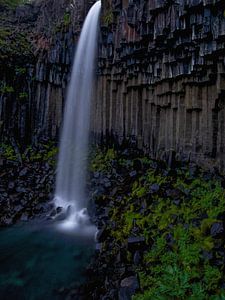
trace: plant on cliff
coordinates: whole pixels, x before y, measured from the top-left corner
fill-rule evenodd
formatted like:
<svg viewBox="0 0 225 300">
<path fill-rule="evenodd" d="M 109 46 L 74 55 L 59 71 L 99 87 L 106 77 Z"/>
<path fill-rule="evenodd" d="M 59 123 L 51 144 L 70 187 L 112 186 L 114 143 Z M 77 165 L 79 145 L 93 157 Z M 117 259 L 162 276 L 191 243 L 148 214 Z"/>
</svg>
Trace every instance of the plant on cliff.
<svg viewBox="0 0 225 300">
<path fill-rule="evenodd" d="M 103 15 L 102 20 L 103 24 L 107 26 L 109 26 L 113 21 L 113 13 L 111 8 L 110 10 L 109 10 Z"/>
<path fill-rule="evenodd" d="M 2 143 L 0 145 L 0 157 L 2 157 L 8 160 L 12 160 L 13 161 L 17 160 L 17 156 L 14 149 L 10 144 Z"/>
<path fill-rule="evenodd" d="M 20 57 L 22 60 L 23 57 L 32 56 L 32 53 L 31 44 L 26 34 L 22 32 L 20 32 L 14 28 L 9 26 L 4 28 L 0 28 L 0 60 L 1 60 L 6 64 L 10 64 L 10 61 L 11 63 L 13 59 Z"/>
<path fill-rule="evenodd" d="M 23 154 L 23 159 L 28 161 L 31 162 L 37 162 L 39 161 L 44 162 L 48 162 L 51 166 L 55 167 L 56 163 L 56 159 L 58 154 L 58 147 L 56 147 L 54 142 L 52 141 L 50 141 L 47 143 L 40 144 L 38 148 L 36 148 L 30 145 L 26 150 L 26 153 Z"/>
<path fill-rule="evenodd" d="M 15 8 L 19 5 L 24 4 L 30 2 L 29 0 L 0 0 L 0 6 L 1 6 L 9 8 Z"/>
<path fill-rule="evenodd" d="M 11 86 L 5 84 L 5 82 L 0 82 L 0 93 L 5 94 L 9 94 L 14 92 L 14 88 Z"/>
</svg>

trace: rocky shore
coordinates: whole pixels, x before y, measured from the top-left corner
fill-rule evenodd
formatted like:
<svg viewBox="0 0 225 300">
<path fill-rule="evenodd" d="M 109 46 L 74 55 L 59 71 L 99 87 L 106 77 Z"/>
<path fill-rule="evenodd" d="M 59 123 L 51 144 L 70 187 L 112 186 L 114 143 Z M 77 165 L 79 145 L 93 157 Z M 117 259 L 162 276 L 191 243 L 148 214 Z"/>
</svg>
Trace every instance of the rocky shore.
<svg viewBox="0 0 225 300">
<path fill-rule="evenodd" d="M 52 143 L 47 144 L 43 144 L 36 148 L 28 147 L 23 154 L 16 154 L 12 146 L 9 145 L 1 144 L 0 151 L 0 226 L 6 226 L 11 225 L 19 221 L 28 221 L 35 218 L 41 218 L 51 211 L 53 205 L 49 202 L 53 199 L 53 194 L 55 179 L 55 161 L 57 149 Z"/>
</svg>

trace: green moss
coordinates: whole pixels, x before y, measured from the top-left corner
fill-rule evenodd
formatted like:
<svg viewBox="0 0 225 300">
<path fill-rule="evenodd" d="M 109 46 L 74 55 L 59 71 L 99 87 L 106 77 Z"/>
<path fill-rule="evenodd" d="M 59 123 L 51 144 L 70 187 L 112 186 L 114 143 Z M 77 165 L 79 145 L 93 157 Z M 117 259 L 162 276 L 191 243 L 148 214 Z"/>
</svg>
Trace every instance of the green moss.
<svg viewBox="0 0 225 300">
<path fill-rule="evenodd" d="M 54 166 L 56 165 L 56 161 L 58 153 L 58 147 L 55 146 L 53 142 L 50 141 L 49 143 L 40 145 L 40 148 L 42 149 L 35 149 L 31 146 L 30 146 L 26 149 L 27 155 L 28 156 L 24 156 L 24 159 L 27 159 L 27 157 L 29 161 L 34 162 L 38 161 L 47 162 L 51 165 Z"/>
<path fill-rule="evenodd" d="M 14 8 L 15 8 L 19 5 L 24 4 L 30 1 L 26 0 L 0 0 L 0 6 L 2 6 L 13 9 Z"/>
<path fill-rule="evenodd" d="M 20 101 L 26 101 L 28 98 L 28 93 L 24 92 L 19 93 L 19 96 L 18 97 Z"/>
<path fill-rule="evenodd" d="M 16 75 L 25 75 L 27 70 L 25 69 L 27 68 L 16 66 L 15 69 Z"/>
<path fill-rule="evenodd" d="M 100 149 L 96 149 L 94 156 L 92 156 L 90 167 L 90 170 L 94 172 L 97 171 L 101 171 L 105 172 L 111 169 L 113 160 L 117 157 L 116 151 L 113 149 L 109 149 L 105 152 L 107 153 L 102 152 Z"/>
<path fill-rule="evenodd" d="M 0 156 L 1 156 L 6 159 L 9 160 L 16 161 L 17 159 L 16 153 L 15 152 L 12 146 L 8 144 L 2 143 L 0 145 Z"/>
<path fill-rule="evenodd" d="M 0 28 L 0 59 L 4 61 L 5 64 L 9 63 L 13 58 L 18 57 L 24 57 L 31 56 L 32 54 L 32 47 L 27 35 L 25 33 L 17 31 L 14 27 L 8 27 L 4 28 Z M 3 60 L 7 59 L 10 61 L 5 61 Z"/>
<path fill-rule="evenodd" d="M 111 24 L 113 21 L 113 13 L 111 8 L 110 10 L 109 10 L 103 15 L 102 19 L 102 23 L 107 26 Z"/>
<path fill-rule="evenodd" d="M 111 219 L 116 226 L 109 229 L 109 234 L 115 239 L 117 244 L 124 244 L 134 228 L 138 229 L 138 234 L 145 237 L 147 249 L 144 253 L 143 263 L 138 266 L 136 270 L 139 275 L 141 286 L 141 292 L 135 296 L 133 300 L 154 300 L 159 299 L 172 300 L 193 299 L 197 300 L 214 299 L 225 299 L 225 292 L 222 287 L 224 280 L 224 264 L 215 265 L 210 257 L 223 261 L 222 253 L 217 251 L 219 244 L 224 250 L 224 240 L 220 238 L 213 238 L 210 234 L 211 224 L 222 222 L 220 217 L 225 211 L 225 191 L 221 186 L 220 181 L 215 179 L 208 180 L 202 179 L 203 171 L 199 170 L 199 176 L 194 178 L 185 167 L 174 172 L 168 169 L 165 177 L 161 170 L 152 167 L 152 161 L 145 157 L 139 160 L 143 163 L 145 171 L 139 175 L 123 184 L 115 196 L 119 196 L 120 201 L 115 201 L 110 213 Z M 128 175 L 133 166 L 133 161 L 127 160 L 123 157 L 119 157 L 115 150 L 108 150 L 107 153 L 98 152 L 92 164 L 93 170 L 107 173 L 114 167 L 118 171 L 122 168 L 127 168 Z M 157 184 L 160 189 L 155 192 L 150 192 L 152 184 Z M 111 201 L 110 196 L 105 196 L 104 201 Z M 171 190 L 175 192 L 175 196 L 167 192 Z M 127 256 L 131 262 L 130 252 Z M 145 210 L 142 209 L 145 202 Z"/>
<path fill-rule="evenodd" d="M 14 92 L 14 88 L 11 86 L 6 85 L 2 83 L 0 86 L 0 93 L 5 94 L 9 94 Z"/>
<path fill-rule="evenodd" d="M 63 25 L 67 27 L 68 26 L 70 25 L 71 21 L 71 17 L 70 12 L 69 14 L 68 12 L 64 14 L 63 19 Z"/>
</svg>

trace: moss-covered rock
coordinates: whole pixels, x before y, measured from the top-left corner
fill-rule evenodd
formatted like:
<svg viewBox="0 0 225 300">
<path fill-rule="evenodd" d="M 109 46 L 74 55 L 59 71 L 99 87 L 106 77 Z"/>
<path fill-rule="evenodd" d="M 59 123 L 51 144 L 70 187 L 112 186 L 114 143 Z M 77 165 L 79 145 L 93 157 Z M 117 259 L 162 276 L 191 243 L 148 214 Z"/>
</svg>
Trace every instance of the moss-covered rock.
<svg viewBox="0 0 225 300">
<path fill-rule="evenodd" d="M 96 199 L 98 209 L 103 209 L 109 214 L 102 213 L 106 224 L 107 238 L 102 243 L 102 249 L 97 260 L 105 260 L 107 257 L 109 273 L 107 277 L 109 281 L 109 288 L 102 293 L 108 294 L 110 289 L 115 285 L 118 291 L 122 288 L 119 283 L 123 278 L 132 274 L 138 274 L 140 282 L 140 290 L 135 293 L 134 300 L 141 299 L 149 300 L 162 299 L 224 299 L 225 295 L 224 289 L 225 283 L 224 279 L 225 239 L 225 200 L 224 179 L 218 175 L 209 173 L 193 165 L 179 165 L 175 168 L 171 169 L 167 167 L 161 162 L 153 161 L 141 154 L 131 158 L 124 151 L 117 152 L 111 149 L 104 152 L 98 152 L 92 162 L 92 169 L 104 177 L 109 178 L 111 186 L 106 188 L 102 195 Z M 118 270 L 124 265 L 124 273 Z M 100 212 L 100 225 L 102 221 Z M 115 262 L 112 266 L 111 261 Z"/>
</svg>

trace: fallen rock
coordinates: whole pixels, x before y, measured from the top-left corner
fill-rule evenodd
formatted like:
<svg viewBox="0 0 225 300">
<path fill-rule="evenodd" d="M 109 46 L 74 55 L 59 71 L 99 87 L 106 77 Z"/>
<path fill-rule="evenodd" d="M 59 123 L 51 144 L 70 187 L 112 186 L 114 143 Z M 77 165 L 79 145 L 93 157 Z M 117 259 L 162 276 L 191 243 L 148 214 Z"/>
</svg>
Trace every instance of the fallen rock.
<svg viewBox="0 0 225 300">
<path fill-rule="evenodd" d="M 154 183 L 156 184 L 152 184 L 150 188 L 150 193 L 154 193 L 158 192 L 160 188 L 158 184 Z"/>
<path fill-rule="evenodd" d="M 134 295 L 136 291 L 140 288 L 139 282 L 136 276 L 131 276 L 126 278 L 125 278 L 121 281 L 120 285 L 119 294 L 119 300 L 131 300 L 133 295 Z"/>
<path fill-rule="evenodd" d="M 128 244 L 140 244 L 141 242 L 141 244 L 145 243 L 145 238 L 143 237 L 129 237 L 128 240 Z"/>
<path fill-rule="evenodd" d="M 19 173 L 19 176 L 22 177 L 27 175 L 29 169 L 27 167 L 23 168 Z"/>
<path fill-rule="evenodd" d="M 220 238 L 224 235 L 225 231 L 224 230 L 224 226 L 222 222 L 217 222 L 215 223 L 211 226 L 210 233 L 213 238 Z"/>
<path fill-rule="evenodd" d="M 129 237 L 127 241 L 128 246 L 128 250 L 133 251 L 137 251 L 135 250 L 142 249 L 145 245 L 145 238 L 143 237 Z"/>
<path fill-rule="evenodd" d="M 106 239 L 108 234 L 106 228 L 103 228 L 99 230 L 96 235 L 96 240 L 100 242 L 102 242 Z"/>
<path fill-rule="evenodd" d="M 132 178 L 136 176 L 137 175 L 137 171 L 133 170 L 135 171 L 131 171 L 129 174 L 130 177 Z"/>
</svg>

